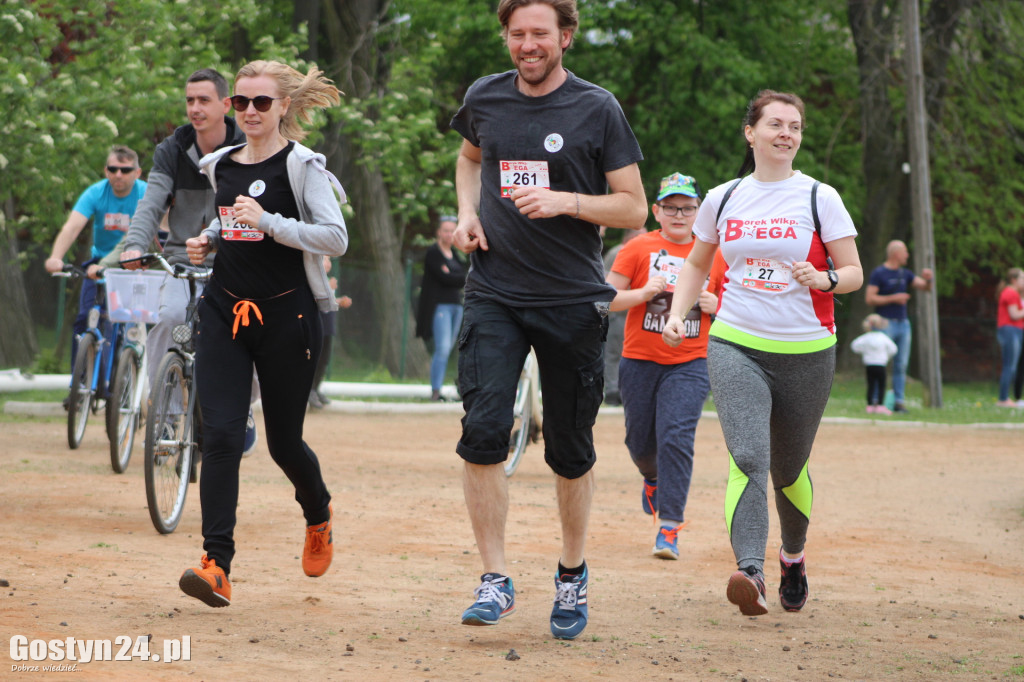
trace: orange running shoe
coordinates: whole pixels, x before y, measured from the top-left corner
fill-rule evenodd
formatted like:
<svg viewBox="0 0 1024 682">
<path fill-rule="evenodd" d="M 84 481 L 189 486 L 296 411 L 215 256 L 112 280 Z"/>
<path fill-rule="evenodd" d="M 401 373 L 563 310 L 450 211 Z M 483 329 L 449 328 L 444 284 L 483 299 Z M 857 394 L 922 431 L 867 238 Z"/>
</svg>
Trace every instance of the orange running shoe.
<svg viewBox="0 0 1024 682">
<path fill-rule="evenodd" d="M 212 607 L 224 607 L 230 605 L 231 591 L 231 585 L 223 569 L 217 566 L 215 560 L 209 559 L 205 554 L 201 560 L 201 568 L 189 568 L 182 575 L 179 581 L 179 587 L 184 593 L 201 601 Z"/>
<path fill-rule="evenodd" d="M 307 527 L 305 542 L 302 559 L 302 566 L 306 575 L 312 577 L 322 576 L 328 569 L 331 564 L 333 556 L 333 542 L 332 529 L 333 507 L 332 504 L 329 508 L 329 519 L 324 523 Z"/>
</svg>

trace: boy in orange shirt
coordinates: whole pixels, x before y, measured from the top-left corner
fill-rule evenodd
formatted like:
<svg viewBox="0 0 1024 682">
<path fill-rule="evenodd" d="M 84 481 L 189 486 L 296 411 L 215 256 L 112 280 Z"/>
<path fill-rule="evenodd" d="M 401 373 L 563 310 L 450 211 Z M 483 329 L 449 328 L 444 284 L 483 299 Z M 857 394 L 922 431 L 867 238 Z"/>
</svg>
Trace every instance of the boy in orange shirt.
<svg viewBox="0 0 1024 682">
<path fill-rule="evenodd" d="M 669 314 L 676 278 L 694 244 L 692 229 L 702 197 L 695 178 L 675 172 L 662 180 L 652 211 L 661 228 L 631 240 L 620 251 L 606 280 L 619 291 L 611 306 L 611 311 L 628 309 L 625 338 L 619 370 L 619 385 L 625 413 L 627 450 L 644 478 L 642 498 L 643 512 L 657 516 L 660 524 L 652 554 L 671 561 L 679 558 L 678 532 L 685 524 L 684 514 L 692 472 L 695 429 L 709 391 L 706 357 L 710 316 L 716 311 L 726 268 L 721 255 L 717 254 L 705 289 L 687 316 L 684 342 L 674 349 L 662 341 L 661 333 Z"/>
</svg>

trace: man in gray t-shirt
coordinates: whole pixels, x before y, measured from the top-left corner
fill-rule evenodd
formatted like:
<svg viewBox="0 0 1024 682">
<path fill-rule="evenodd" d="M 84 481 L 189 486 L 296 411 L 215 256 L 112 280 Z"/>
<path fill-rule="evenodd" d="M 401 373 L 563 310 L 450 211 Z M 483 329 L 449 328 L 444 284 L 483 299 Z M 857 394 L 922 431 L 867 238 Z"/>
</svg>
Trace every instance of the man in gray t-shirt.
<svg viewBox="0 0 1024 682">
<path fill-rule="evenodd" d="M 643 156 L 621 109 L 610 93 L 573 75 L 562 66 L 562 54 L 571 44 L 579 23 L 575 3 L 562 0 L 502 0 L 497 11 L 514 70 L 481 78 L 469 90 L 451 126 L 464 137 L 457 164 L 456 182 L 459 210 L 454 246 L 472 255 L 459 344 L 459 387 L 466 413 L 457 452 L 464 460 L 464 492 L 484 570 L 474 603 L 462 615 L 466 625 L 493 625 L 515 609 L 514 587 L 507 573 L 504 542 L 509 493 L 502 463 L 507 458 L 514 397 L 521 366 L 532 346 L 537 356 L 544 398 L 545 461 L 556 475 L 562 542 L 550 628 L 556 639 L 575 639 L 586 627 L 588 574 L 584 546 L 593 488 L 592 468 L 595 458 L 592 429 L 603 395 L 603 342 L 607 327 L 606 313 L 616 290 L 605 283 L 598 225 L 638 230 L 646 221 L 647 207 L 638 165 Z"/>
</svg>

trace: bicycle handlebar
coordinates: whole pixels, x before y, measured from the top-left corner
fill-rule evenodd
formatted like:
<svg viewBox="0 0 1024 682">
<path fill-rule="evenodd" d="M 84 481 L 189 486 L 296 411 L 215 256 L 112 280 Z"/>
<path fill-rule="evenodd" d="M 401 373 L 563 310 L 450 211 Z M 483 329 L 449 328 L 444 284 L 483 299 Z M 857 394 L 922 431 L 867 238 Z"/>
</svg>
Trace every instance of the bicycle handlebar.
<svg viewBox="0 0 1024 682">
<path fill-rule="evenodd" d="M 122 263 L 127 263 L 138 262 L 144 267 L 155 265 L 167 272 L 171 276 L 180 279 L 199 281 L 204 281 L 209 279 L 211 275 L 211 269 L 207 268 L 193 269 L 180 264 L 171 265 L 160 253 L 150 252 L 136 258 L 123 260 Z"/>
<path fill-rule="evenodd" d="M 64 263 L 62 271 L 50 274 L 54 277 L 71 278 L 69 279 L 83 278 L 92 279 L 99 283 L 103 282 L 106 268 L 100 267 L 94 276 L 90 276 L 87 270 L 77 265 L 69 263 Z"/>
</svg>

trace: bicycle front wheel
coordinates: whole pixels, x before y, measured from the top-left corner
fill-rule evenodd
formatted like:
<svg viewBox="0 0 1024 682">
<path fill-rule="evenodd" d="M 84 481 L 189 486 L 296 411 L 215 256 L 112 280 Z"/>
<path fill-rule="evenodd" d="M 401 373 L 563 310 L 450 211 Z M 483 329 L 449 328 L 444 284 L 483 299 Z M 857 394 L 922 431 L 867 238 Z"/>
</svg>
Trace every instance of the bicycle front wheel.
<svg viewBox="0 0 1024 682">
<path fill-rule="evenodd" d="M 140 359 L 135 347 L 125 346 L 119 354 L 111 389 L 108 399 L 108 434 L 110 446 L 111 464 L 114 472 L 123 473 L 128 466 L 139 421 L 139 409 L 134 403 L 137 383 L 140 379 Z"/>
<path fill-rule="evenodd" d="M 508 457 L 503 465 L 506 476 L 512 476 L 518 467 L 531 436 L 532 398 L 532 377 L 528 366 L 523 369 L 518 385 L 513 411 L 514 422 L 510 435 L 509 450 Z"/>
<path fill-rule="evenodd" d="M 69 449 L 77 449 L 81 443 L 91 409 L 93 398 L 92 382 L 95 364 L 98 360 L 97 349 L 99 344 L 97 336 L 91 332 L 86 332 L 80 338 L 73 368 L 68 408 L 67 433 Z"/>
<path fill-rule="evenodd" d="M 185 357 L 173 351 L 164 357 L 158 369 L 156 382 L 151 389 L 145 443 L 145 477 L 147 500 L 151 519 L 156 529 L 163 535 L 175 530 L 181 518 L 188 486 L 194 448 L 193 427 L 191 408 L 194 402 L 191 393 L 193 389 L 191 379 L 186 375 Z"/>
</svg>

